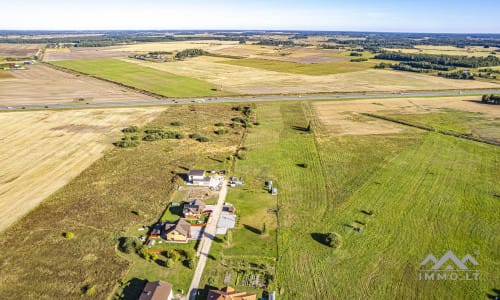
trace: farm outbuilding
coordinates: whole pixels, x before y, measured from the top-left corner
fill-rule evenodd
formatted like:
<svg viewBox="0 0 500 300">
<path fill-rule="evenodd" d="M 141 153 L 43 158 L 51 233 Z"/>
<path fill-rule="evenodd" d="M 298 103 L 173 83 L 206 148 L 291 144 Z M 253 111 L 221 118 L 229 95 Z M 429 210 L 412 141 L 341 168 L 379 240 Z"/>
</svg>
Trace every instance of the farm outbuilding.
<svg viewBox="0 0 500 300">
<path fill-rule="evenodd" d="M 203 170 L 190 170 L 188 174 L 188 180 L 192 183 L 196 182 L 194 181 L 199 181 L 204 179 L 205 177 L 205 171 Z"/>
</svg>

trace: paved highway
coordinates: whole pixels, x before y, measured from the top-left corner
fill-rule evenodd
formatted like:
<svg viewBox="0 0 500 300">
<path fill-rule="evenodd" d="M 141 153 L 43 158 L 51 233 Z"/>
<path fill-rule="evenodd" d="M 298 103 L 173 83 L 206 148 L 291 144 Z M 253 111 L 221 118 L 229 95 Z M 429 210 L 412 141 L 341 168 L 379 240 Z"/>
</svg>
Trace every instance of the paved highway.
<svg viewBox="0 0 500 300">
<path fill-rule="evenodd" d="M 188 98 L 165 99 L 123 102 L 89 103 L 90 104 L 78 103 L 52 104 L 13 106 L 0 106 L 0 111 L 34 110 L 55 109 L 70 109 L 93 108 L 116 107 L 156 106 L 198 103 L 246 102 L 275 101 L 319 100 L 337 100 L 385 98 L 404 97 L 426 97 L 449 96 L 460 96 L 486 94 L 500 94 L 500 89 L 481 89 L 477 90 L 449 91 L 422 91 L 394 93 L 354 93 L 332 94 L 315 94 L 293 95 L 248 96 L 240 97 L 210 97 Z"/>
</svg>

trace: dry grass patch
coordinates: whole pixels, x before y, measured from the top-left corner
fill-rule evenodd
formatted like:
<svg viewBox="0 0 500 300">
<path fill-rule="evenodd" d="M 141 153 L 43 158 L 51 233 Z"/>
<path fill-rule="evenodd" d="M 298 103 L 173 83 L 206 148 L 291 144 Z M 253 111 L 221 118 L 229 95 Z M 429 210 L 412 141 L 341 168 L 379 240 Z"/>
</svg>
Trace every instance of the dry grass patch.
<svg viewBox="0 0 500 300">
<path fill-rule="evenodd" d="M 500 85 L 492 83 L 474 81 L 454 80 L 414 73 L 370 69 L 363 71 L 317 76 L 279 72 L 246 66 L 233 65 L 221 62 L 229 60 L 224 58 L 208 57 L 199 57 L 184 61 L 164 63 L 157 63 L 128 59 L 123 59 L 126 61 L 183 76 L 188 76 L 207 81 L 217 86 L 222 84 L 223 90 L 241 94 L 319 93 L 336 92 L 384 91 L 393 92 L 417 90 L 467 89 L 472 88 L 498 88 Z M 344 68 L 349 68 L 350 62 L 339 62 L 331 64 L 345 64 Z"/>
<path fill-rule="evenodd" d="M 139 52 L 162 51 L 179 51 L 187 49 L 196 48 L 205 50 L 209 51 L 223 49 L 238 44 L 238 41 L 229 41 L 207 40 L 200 40 L 198 41 L 167 42 L 140 43 L 122 46 L 115 47 L 114 51 L 131 52 Z"/>
<path fill-rule="evenodd" d="M 41 46 L 40 44 L 16 44 L 4 43 L 0 43 L 0 56 L 8 57 L 12 57 L 16 56 L 21 57 L 26 57 L 35 55 L 37 53 Z"/>
<path fill-rule="evenodd" d="M 492 110 L 490 105 L 481 104 L 478 96 L 465 96 L 461 97 L 410 98 L 369 99 L 365 100 L 341 101 L 328 101 L 316 102 L 313 104 L 317 116 L 319 120 L 332 135 L 361 135 L 395 133 L 400 132 L 405 126 L 362 116 L 359 113 L 400 114 L 419 114 L 442 113 L 444 109 L 450 109 L 481 114 L 488 118 L 493 122 L 500 117 L 500 112 L 496 110 Z"/>
<path fill-rule="evenodd" d="M 165 208 L 170 195 L 175 188 L 177 175 L 192 167 L 215 168 L 228 168 L 224 159 L 230 152 L 220 153 L 225 149 L 235 149 L 241 139 L 242 128 L 235 128 L 233 133 L 218 137 L 213 133 L 215 122 L 229 122 L 235 114 L 230 105 L 221 104 L 206 106 L 170 106 L 146 127 L 178 130 L 185 134 L 195 132 L 211 138 L 212 142 L 200 143 L 190 139 L 171 139 L 152 142 L 143 142 L 136 148 L 122 149 L 116 148 L 108 152 L 68 184 L 47 199 L 39 206 L 0 235 L 0 298 L 7 300 L 14 299 L 81 299 L 87 288 L 95 285 L 95 294 L 91 299 L 109 299 L 119 280 L 152 281 L 160 279 L 174 283 L 174 287 L 189 284 L 185 277 L 186 273 L 178 274 L 176 268 L 169 269 L 159 264 L 138 258 L 132 262 L 115 253 L 119 237 L 124 236 L 133 226 L 135 233 L 141 225 L 155 223 Z M 52 156 L 58 157 L 65 147 L 71 147 L 64 144 L 53 148 Z M 73 239 L 65 239 L 63 232 L 74 232 Z M 78 133 L 81 140 L 96 130 L 92 128 L 91 132 Z M 33 144 L 33 151 L 48 141 L 41 141 Z M 67 172 L 72 166 L 59 164 L 59 168 Z M 183 127 L 169 125 L 174 121 L 184 122 Z M 93 116 L 94 124 L 104 116 Z M 23 127 L 27 135 L 34 128 Z M 54 129 L 53 135 L 65 133 Z M 126 272 L 133 263 L 131 274 Z M 142 211 L 140 215 L 132 213 L 138 210 Z M 134 124 L 130 118 L 127 125 Z M 104 111 L 125 111 L 108 109 Z M 138 117 L 134 112 L 130 115 Z"/>
<path fill-rule="evenodd" d="M 0 159 L 3 163 L 0 172 L 0 231 L 34 208 L 44 199 L 67 183 L 96 160 L 100 158 L 104 150 L 108 149 L 120 129 L 130 124 L 144 124 L 159 114 L 160 108 L 121 108 L 119 109 L 68 111 L 12 112 L 0 114 L 0 126 L 3 130 L 0 134 Z"/>
<path fill-rule="evenodd" d="M 15 105 L 46 104 L 80 102 L 90 102 L 94 103 L 107 102 L 138 102 L 142 100 L 148 100 L 152 99 L 151 97 L 131 91 L 122 87 L 95 79 L 84 76 L 79 76 L 56 70 L 50 67 L 38 64 L 30 66 L 27 70 L 0 72 L 0 74 L 9 74 L 12 78 L 0 81 L 0 105 Z"/>
</svg>

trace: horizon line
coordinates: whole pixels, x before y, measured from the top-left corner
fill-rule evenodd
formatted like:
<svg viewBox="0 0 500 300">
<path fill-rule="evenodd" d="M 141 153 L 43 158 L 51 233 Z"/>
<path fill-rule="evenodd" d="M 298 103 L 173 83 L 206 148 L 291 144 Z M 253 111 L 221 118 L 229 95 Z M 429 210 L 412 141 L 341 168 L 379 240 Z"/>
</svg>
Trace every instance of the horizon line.
<svg viewBox="0 0 500 300">
<path fill-rule="evenodd" d="M 268 32 L 329 32 L 336 33 L 340 32 L 353 33 L 390 33 L 413 34 L 467 34 L 500 35 L 500 32 L 455 32 L 437 31 L 433 32 L 419 31 L 397 31 L 363 30 L 334 30 L 330 29 L 326 30 L 322 29 L 201 29 L 197 28 L 185 29 L 132 29 L 128 28 L 126 29 L 6 29 L 0 28 L 0 31 L 16 31 L 18 32 L 23 31 L 44 32 L 42 31 L 65 32 L 71 31 L 76 32 L 96 32 L 131 31 L 141 32 L 156 31 L 210 31 L 221 32 L 225 31 L 234 32 L 255 32 L 259 31 Z"/>
</svg>

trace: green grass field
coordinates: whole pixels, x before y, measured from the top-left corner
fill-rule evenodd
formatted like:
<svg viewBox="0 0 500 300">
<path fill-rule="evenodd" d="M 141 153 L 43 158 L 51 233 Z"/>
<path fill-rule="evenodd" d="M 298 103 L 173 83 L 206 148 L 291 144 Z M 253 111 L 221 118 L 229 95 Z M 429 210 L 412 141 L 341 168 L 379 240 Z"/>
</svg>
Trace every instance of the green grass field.
<svg viewBox="0 0 500 300">
<path fill-rule="evenodd" d="M 135 64 L 122 61 L 115 59 L 101 58 L 99 59 L 91 59 L 60 61 L 52 62 L 52 64 L 117 82 L 140 89 L 148 91 L 168 97 L 185 97 L 208 96 L 219 96 L 228 95 L 228 93 L 216 90 L 215 86 L 207 82 L 193 78 L 184 76 L 180 76 L 150 68 L 139 66 Z"/>
<path fill-rule="evenodd" d="M 238 59 L 222 61 L 221 63 L 267 70 L 272 71 L 308 75 L 313 75 L 317 76 L 334 74 L 361 71 L 371 68 L 377 63 L 376 61 L 356 62 L 344 61 L 314 64 L 305 64 L 274 60 L 258 59 L 250 58 L 248 59 Z"/>
<path fill-rule="evenodd" d="M 435 129 L 461 134 L 465 134 L 486 139 L 500 141 L 500 118 L 488 117 L 481 113 L 477 113 L 450 109 L 442 109 L 438 112 L 419 114 L 402 114 L 384 113 L 382 115 L 418 125 L 429 126 Z"/>
<path fill-rule="evenodd" d="M 311 115 L 301 104 L 259 104 L 259 118 L 262 124 L 258 129 L 252 127 L 245 144 L 249 149 L 248 159 L 237 163 L 236 171 L 241 166 L 254 166 L 251 177 L 257 173 L 259 182 L 265 178 L 275 178 L 280 192 L 279 197 L 278 259 L 275 288 L 283 292 L 281 299 L 388 298 L 483 298 L 499 284 L 494 270 L 498 268 L 496 248 L 499 241 L 496 235 L 495 198 L 499 193 L 497 176 L 499 151 L 496 147 L 412 129 L 399 134 L 379 136 L 331 137 L 320 134 L 316 136 L 301 131 Z M 430 281 L 418 281 L 419 264 L 430 252 L 439 257 L 450 249 L 461 258 L 468 253 L 479 256 L 481 280 L 472 282 Z M 318 234 L 334 231 L 343 237 L 343 247 L 337 251 L 316 242 Z M 233 233 L 233 239 L 248 234 L 242 228 Z M 375 216 L 369 217 L 360 210 L 374 210 Z M 261 247 L 258 253 L 265 256 L 269 248 Z M 246 241 L 257 241 L 257 236 L 248 236 Z M 353 227 L 363 227 L 360 233 L 354 232 Z M 217 272 L 206 275 L 221 278 Z M 303 163 L 308 163 L 308 168 L 299 167 Z"/>
</svg>

